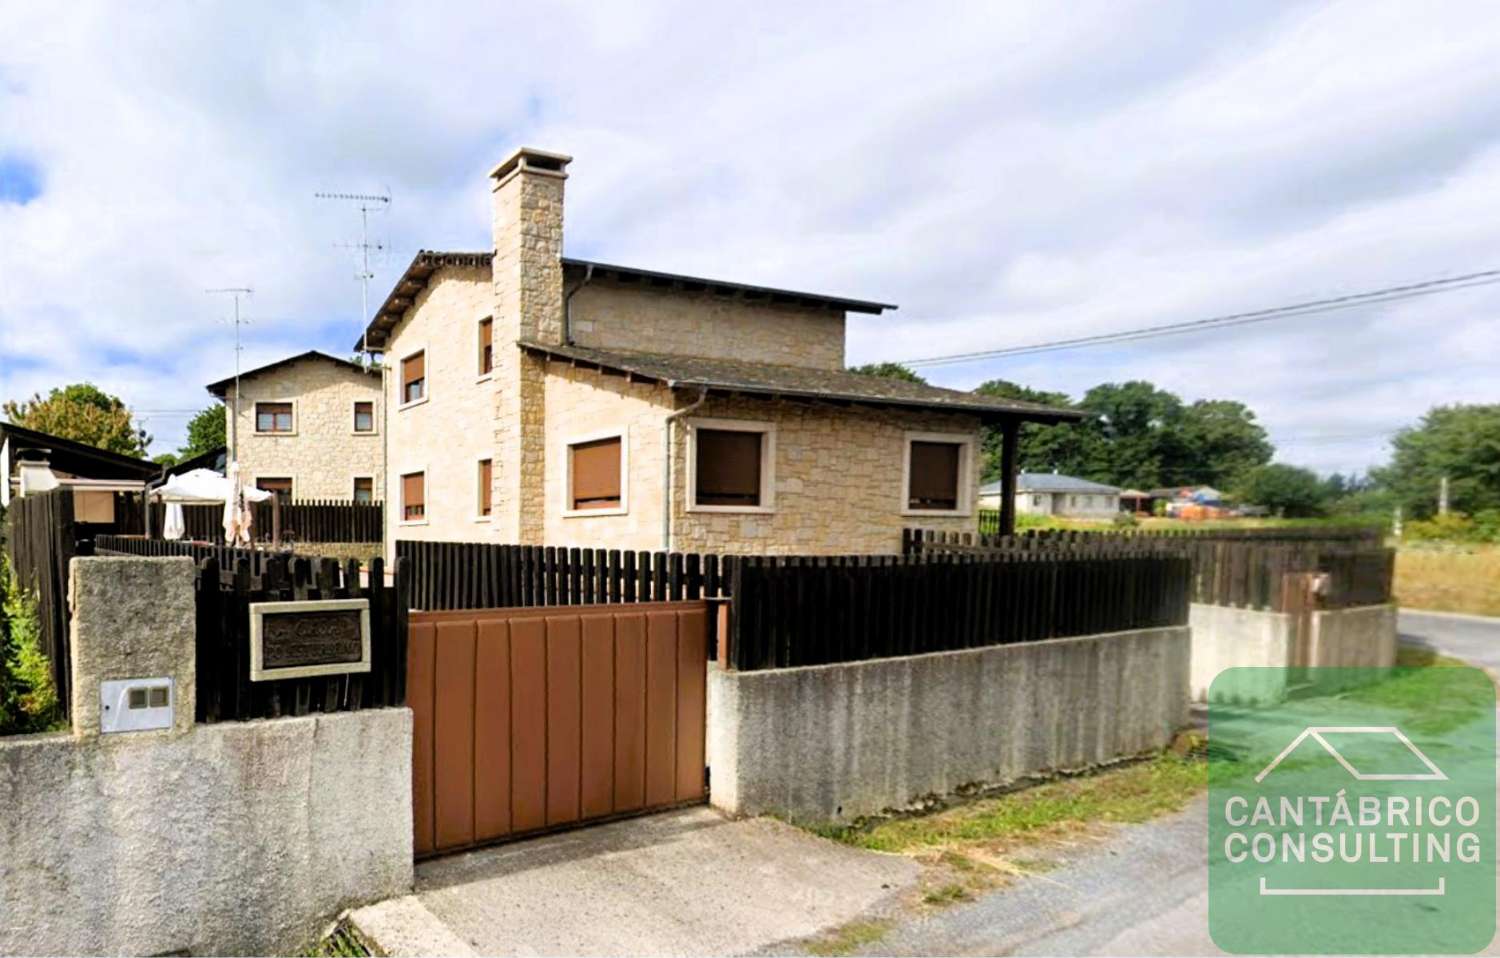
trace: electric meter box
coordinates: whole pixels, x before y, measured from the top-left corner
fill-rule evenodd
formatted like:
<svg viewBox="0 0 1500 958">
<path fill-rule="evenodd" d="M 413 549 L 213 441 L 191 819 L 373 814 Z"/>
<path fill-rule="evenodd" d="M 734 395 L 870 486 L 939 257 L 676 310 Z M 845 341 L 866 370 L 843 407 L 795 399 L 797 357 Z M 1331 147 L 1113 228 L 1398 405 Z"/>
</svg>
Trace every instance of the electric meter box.
<svg viewBox="0 0 1500 958">
<path fill-rule="evenodd" d="M 173 680 L 168 677 L 138 679 L 106 680 L 101 681 L 100 732 L 107 733 L 167 729 L 173 725 L 174 695 Z"/>
</svg>

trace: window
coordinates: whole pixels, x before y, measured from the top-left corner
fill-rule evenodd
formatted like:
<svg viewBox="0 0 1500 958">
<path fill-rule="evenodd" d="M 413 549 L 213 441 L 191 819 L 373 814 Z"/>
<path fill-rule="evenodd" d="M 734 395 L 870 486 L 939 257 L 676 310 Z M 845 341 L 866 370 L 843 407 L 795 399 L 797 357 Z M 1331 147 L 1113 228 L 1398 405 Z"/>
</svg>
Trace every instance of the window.
<svg viewBox="0 0 1500 958">
<path fill-rule="evenodd" d="M 568 509 L 574 511 L 617 510 L 622 509 L 622 436 L 616 435 L 597 439 L 569 444 L 568 451 L 569 498 Z"/>
<path fill-rule="evenodd" d="M 401 366 L 401 404 L 410 404 L 426 398 L 425 385 L 425 351 L 420 351 L 403 359 Z"/>
<path fill-rule="evenodd" d="M 263 433 L 292 433 L 294 426 L 293 404 L 289 402 L 257 402 L 255 406 L 256 420 L 256 431 Z"/>
<path fill-rule="evenodd" d="M 483 376 L 491 374 L 493 370 L 493 323 L 492 318 L 485 318 L 479 322 L 479 374 Z"/>
<path fill-rule="evenodd" d="M 354 405 L 354 421 L 353 430 L 357 433 L 369 433 L 374 432 L 374 403 L 370 401 L 356 401 Z"/>
<path fill-rule="evenodd" d="M 401 491 L 402 521 L 409 522 L 425 521 L 425 472 L 415 472 L 401 475 Z"/>
<path fill-rule="evenodd" d="M 492 459 L 483 459 L 478 461 L 477 476 L 477 507 L 478 517 L 486 519 L 490 517 L 492 505 Z"/>
<path fill-rule="evenodd" d="M 742 429 L 721 420 L 694 427 L 692 457 L 693 473 L 691 506 L 698 507 L 757 510 L 770 507 L 769 468 L 771 460 L 769 427 L 762 424 L 748 424 Z"/>
<path fill-rule="evenodd" d="M 1042 506 L 1043 502 L 1043 497 L 1040 495 L 1032 495 L 1032 504 L 1034 507 L 1038 507 Z"/>
<path fill-rule="evenodd" d="M 354 477 L 353 482 L 353 502 L 367 504 L 373 502 L 373 477 Z"/>
<path fill-rule="evenodd" d="M 973 438 L 964 434 L 907 433 L 905 476 L 902 504 L 904 512 L 922 514 L 968 514 L 970 507 L 969 477 L 971 472 Z"/>
<path fill-rule="evenodd" d="M 257 479 L 255 484 L 258 489 L 274 493 L 284 502 L 291 499 L 293 492 L 293 479 L 286 477 L 262 477 Z"/>
</svg>

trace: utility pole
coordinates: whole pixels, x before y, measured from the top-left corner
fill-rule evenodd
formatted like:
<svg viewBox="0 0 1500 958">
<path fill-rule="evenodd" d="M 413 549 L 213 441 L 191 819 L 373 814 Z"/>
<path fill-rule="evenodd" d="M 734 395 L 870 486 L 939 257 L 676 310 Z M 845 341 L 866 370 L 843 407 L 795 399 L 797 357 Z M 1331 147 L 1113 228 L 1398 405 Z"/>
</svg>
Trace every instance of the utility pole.
<svg viewBox="0 0 1500 958">
<path fill-rule="evenodd" d="M 210 294 L 227 294 L 233 297 L 234 311 L 232 323 L 234 327 L 235 377 L 234 394 L 230 410 L 230 440 L 228 456 L 228 463 L 237 462 L 237 431 L 240 391 L 241 356 L 242 350 L 241 327 L 250 321 L 242 317 L 240 309 L 241 296 L 247 297 L 253 293 L 253 289 L 246 287 L 227 287 L 225 288 L 212 288 L 204 291 Z"/>
<path fill-rule="evenodd" d="M 1447 515 L 1449 511 L 1449 477 L 1445 475 L 1440 478 L 1438 509 L 1438 515 Z"/>
<path fill-rule="evenodd" d="M 360 323 L 364 328 L 370 319 L 368 307 L 368 285 L 374 275 L 370 268 L 370 250 L 383 251 L 384 244 L 370 242 L 368 234 L 368 218 L 370 213 L 386 211 L 391 201 L 389 194 L 366 194 L 331 192 L 316 192 L 316 198 L 357 202 L 361 217 L 361 240 L 355 246 L 361 253 L 361 268 L 355 277 L 360 280 L 362 293 Z M 362 333 L 362 353 L 368 358 L 368 344 Z"/>
</svg>

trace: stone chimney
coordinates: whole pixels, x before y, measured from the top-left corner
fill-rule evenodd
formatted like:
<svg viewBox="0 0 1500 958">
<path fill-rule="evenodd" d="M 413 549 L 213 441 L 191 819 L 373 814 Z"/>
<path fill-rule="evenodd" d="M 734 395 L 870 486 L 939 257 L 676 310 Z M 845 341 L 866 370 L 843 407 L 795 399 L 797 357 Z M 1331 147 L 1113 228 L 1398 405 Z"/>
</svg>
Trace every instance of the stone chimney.
<svg viewBox="0 0 1500 958">
<path fill-rule="evenodd" d="M 514 348 L 515 341 L 530 340 L 560 344 L 563 338 L 563 278 L 562 261 L 564 184 L 570 156 L 524 147 L 513 152 L 491 171 L 493 198 L 493 304 L 495 416 L 495 454 L 493 458 L 491 532 L 501 543 L 540 543 L 543 532 L 545 484 L 545 396 L 543 362 Z"/>
</svg>

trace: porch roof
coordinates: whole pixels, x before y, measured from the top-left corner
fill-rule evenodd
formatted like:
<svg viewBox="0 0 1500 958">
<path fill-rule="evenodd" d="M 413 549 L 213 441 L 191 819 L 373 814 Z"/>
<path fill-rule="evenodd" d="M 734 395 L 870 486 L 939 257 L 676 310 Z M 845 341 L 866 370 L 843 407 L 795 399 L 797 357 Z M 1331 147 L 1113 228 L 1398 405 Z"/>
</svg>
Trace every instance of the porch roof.
<svg viewBox="0 0 1500 958">
<path fill-rule="evenodd" d="M 984 418 L 1054 423 L 1084 419 L 1083 412 L 844 371 L 682 356 L 614 351 L 522 341 L 518 345 L 529 353 L 557 361 L 664 384 L 673 389 L 706 389 L 712 392 L 752 394 L 762 396 L 958 412 L 976 414 Z"/>
</svg>

